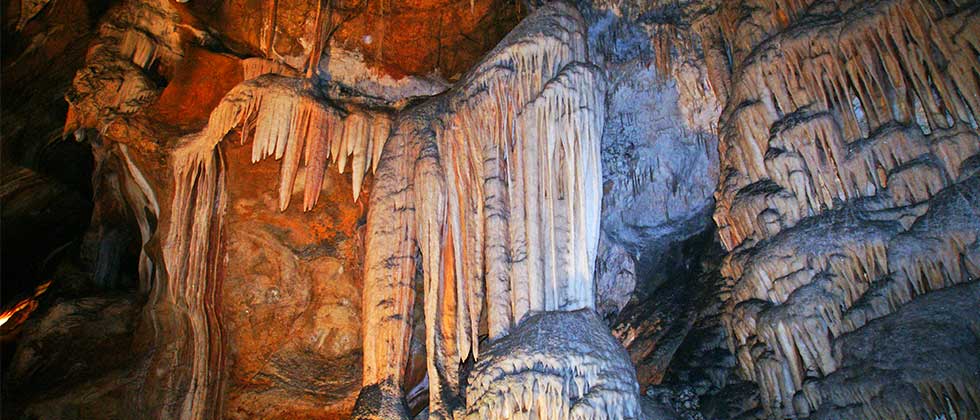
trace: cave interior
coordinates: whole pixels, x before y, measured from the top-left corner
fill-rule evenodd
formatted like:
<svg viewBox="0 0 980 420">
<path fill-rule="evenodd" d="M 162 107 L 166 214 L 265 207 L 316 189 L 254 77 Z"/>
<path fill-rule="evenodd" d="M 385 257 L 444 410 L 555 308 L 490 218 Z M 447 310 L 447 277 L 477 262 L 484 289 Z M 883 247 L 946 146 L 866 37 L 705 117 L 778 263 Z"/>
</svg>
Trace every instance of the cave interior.
<svg viewBox="0 0 980 420">
<path fill-rule="evenodd" d="M 971 420 L 980 414 L 980 1 L 962 0 L 2 0 L 2 67 L 0 71 L 0 217 L 2 417 L 10 419 L 557 419 L 664 420 L 790 419 Z"/>
</svg>

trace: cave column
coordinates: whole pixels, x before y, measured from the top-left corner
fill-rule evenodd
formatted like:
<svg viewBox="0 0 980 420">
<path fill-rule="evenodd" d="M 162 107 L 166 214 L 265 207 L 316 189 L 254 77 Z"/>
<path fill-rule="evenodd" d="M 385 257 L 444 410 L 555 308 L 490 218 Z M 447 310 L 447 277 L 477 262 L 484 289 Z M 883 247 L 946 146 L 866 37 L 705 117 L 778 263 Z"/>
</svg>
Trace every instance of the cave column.
<svg viewBox="0 0 980 420">
<path fill-rule="evenodd" d="M 352 418 L 394 418 L 406 416 L 401 389 L 405 369 L 407 365 L 412 326 L 414 294 L 412 283 L 415 276 L 417 256 L 413 172 L 418 141 L 412 136 L 395 133 L 387 142 L 375 176 L 367 222 L 364 285 L 362 300 L 363 332 L 363 388 Z M 386 401 L 366 401 L 376 396 Z"/>
</svg>

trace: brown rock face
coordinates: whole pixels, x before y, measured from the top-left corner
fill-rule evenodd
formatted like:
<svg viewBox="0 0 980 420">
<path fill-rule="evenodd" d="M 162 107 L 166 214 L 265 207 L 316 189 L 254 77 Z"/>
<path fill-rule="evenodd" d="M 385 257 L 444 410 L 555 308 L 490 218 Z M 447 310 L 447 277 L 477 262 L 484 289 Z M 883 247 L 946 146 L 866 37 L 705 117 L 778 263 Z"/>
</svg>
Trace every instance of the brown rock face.
<svg viewBox="0 0 980 420">
<path fill-rule="evenodd" d="M 454 81 L 475 65 L 485 52 L 494 47 L 517 23 L 524 13 L 522 3 L 505 0 L 462 1 L 442 0 L 388 1 L 367 2 L 363 11 L 354 15 L 347 24 L 341 25 L 336 34 L 336 41 L 340 46 L 360 51 L 369 62 L 395 77 L 436 73 Z"/>
<path fill-rule="evenodd" d="M 408 75 L 425 76 L 436 74 L 454 80 L 468 70 L 516 24 L 524 13 L 521 2 L 501 0 L 450 1 L 446 0 L 378 1 L 352 0 L 309 1 L 303 0 L 235 0 L 227 1 L 195 0 L 185 7 L 231 46 L 242 50 L 272 58 L 283 57 L 291 64 L 302 63 L 316 35 L 315 20 L 317 13 L 329 20 L 330 41 L 339 48 L 358 52 L 370 66 L 397 79 Z"/>
<path fill-rule="evenodd" d="M 266 189 L 257 194 L 254 185 L 276 176 L 277 168 L 271 161 L 252 166 L 247 148 L 228 144 L 226 156 L 229 176 L 229 207 L 225 224 L 227 234 L 220 309 L 227 353 L 228 393 L 224 416 L 232 418 L 302 418 L 312 416 L 340 416 L 349 410 L 360 384 L 360 254 L 359 220 L 363 217 L 363 207 L 350 201 L 349 182 L 332 170 L 324 187 L 325 203 L 309 213 L 294 209 L 284 212 L 277 211 L 274 190 Z"/>
</svg>

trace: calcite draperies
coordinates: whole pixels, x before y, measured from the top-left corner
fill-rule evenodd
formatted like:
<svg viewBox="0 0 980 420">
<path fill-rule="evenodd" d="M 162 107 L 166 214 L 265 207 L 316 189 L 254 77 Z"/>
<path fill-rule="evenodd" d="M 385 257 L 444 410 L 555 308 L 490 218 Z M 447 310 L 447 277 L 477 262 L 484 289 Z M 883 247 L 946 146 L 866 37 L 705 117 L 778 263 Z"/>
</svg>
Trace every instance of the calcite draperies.
<svg viewBox="0 0 980 420">
<path fill-rule="evenodd" d="M 722 167 L 715 217 L 723 245 L 730 251 L 721 272 L 732 281 L 731 295 L 724 314 L 743 376 L 759 382 L 764 406 L 775 416 L 809 416 L 821 411 L 832 418 L 864 418 L 925 417 L 937 412 L 975 413 L 975 397 L 953 398 L 949 405 L 935 404 L 927 376 L 902 379 L 921 388 L 923 397 L 869 401 L 859 393 L 881 386 L 870 374 L 845 392 L 826 394 L 822 381 L 842 370 L 849 356 L 833 350 L 850 333 L 892 313 L 924 293 L 970 281 L 980 275 L 977 223 L 956 216 L 976 213 L 976 175 L 969 162 L 980 150 L 977 121 L 980 116 L 980 59 L 980 35 L 977 5 L 951 1 L 923 2 L 896 0 L 872 2 L 765 1 L 750 2 L 758 7 L 723 6 L 718 19 L 730 44 L 734 70 L 728 106 L 722 117 L 720 151 Z"/>
<path fill-rule="evenodd" d="M 604 107 L 603 76 L 586 62 L 584 26 L 575 9 L 558 3 L 539 9 L 512 32 L 456 89 L 402 113 L 378 168 L 368 221 L 364 306 L 365 367 L 363 380 L 366 387 L 385 382 L 400 384 L 407 357 L 416 244 L 420 252 L 424 285 L 431 415 L 446 417 L 462 406 L 458 367 L 468 357 L 478 357 L 481 326 L 485 321 L 490 339 L 502 338 L 530 312 L 594 308 L 593 272 L 598 238 L 598 212 L 601 198 L 599 152 Z"/>
<path fill-rule="evenodd" d="M 331 159 L 343 173 L 350 162 L 356 200 L 368 169 L 376 169 L 367 226 L 364 299 L 364 386 L 385 384 L 383 393 L 398 393 L 407 360 L 411 325 L 412 283 L 419 260 L 424 279 L 426 333 L 431 414 L 447 418 L 465 407 L 459 367 L 468 357 L 478 358 L 481 335 L 498 341 L 530 314 L 545 311 L 591 310 L 594 306 L 593 274 L 598 242 L 601 177 L 599 147 L 605 111 L 603 73 L 588 63 L 584 21 L 575 9 L 565 4 L 554 3 L 537 9 L 453 89 L 396 113 L 328 100 L 314 79 L 300 78 L 286 67 L 258 59 L 242 61 L 246 80 L 225 95 L 201 131 L 182 137 L 173 158 L 175 188 L 171 210 L 172 219 L 163 252 L 169 277 L 165 287 L 155 287 L 156 300 L 186 311 L 190 334 L 187 345 L 194 361 L 180 416 L 195 419 L 213 413 L 220 386 L 216 370 L 221 363 L 220 325 L 213 311 L 216 259 L 220 257 L 225 172 L 218 143 L 239 126 L 243 143 L 252 138 L 252 162 L 271 157 L 282 161 L 278 184 L 280 210 L 286 210 L 295 185 L 304 185 L 304 210 L 316 205 L 326 166 Z M 146 66 L 166 51 L 135 32 L 120 41 L 126 55 Z M 625 385 L 635 397 L 635 380 Z M 305 180 L 296 178 L 305 166 Z"/>
<path fill-rule="evenodd" d="M 421 254 L 424 287 L 431 409 L 436 416 L 462 407 L 458 367 L 468 357 L 477 357 L 482 323 L 486 323 L 491 339 L 503 337 L 530 312 L 592 308 L 594 304 L 593 272 L 598 238 L 600 191 L 599 144 L 604 113 L 603 75 L 587 62 L 583 22 L 575 9 L 561 3 L 541 8 L 501 43 L 457 88 L 399 113 L 390 139 L 391 118 L 383 112 L 349 106 L 345 109 L 328 101 L 311 81 L 275 74 L 274 66 L 249 61 L 246 67 L 251 78 L 225 95 L 202 132 L 189 136 L 176 163 L 179 184 L 188 191 L 176 194 L 174 209 L 203 204 L 216 186 L 215 146 L 233 127 L 242 126 L 242 142 L 254 129 L 252 161 L 271 156 L 282 160 L 279 184 L 280 210 L 286 209 L 301 161 L 306 167 L 304 210 L 314 206 L 328 157 L 343 171 L 350 157 L 356 198 L 364 175 L 371 166 L 377 171 L 368 219 L 364 304 L 364 385 L 400 384 L 407 357 L 416 255 Z M 207 246 L 185 246 L 172 234 L 174 247 L 203 251 Z M 193 232 L 208 222 L 193 221 Z"/>
</svg>

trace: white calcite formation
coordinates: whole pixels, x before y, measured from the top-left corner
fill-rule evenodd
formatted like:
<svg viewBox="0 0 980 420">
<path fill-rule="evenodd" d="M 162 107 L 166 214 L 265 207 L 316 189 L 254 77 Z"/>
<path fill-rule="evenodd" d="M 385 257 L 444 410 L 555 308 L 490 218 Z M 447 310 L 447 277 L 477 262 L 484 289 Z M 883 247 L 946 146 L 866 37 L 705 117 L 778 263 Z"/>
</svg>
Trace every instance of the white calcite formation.
<svg viewBox="0 0 980 420">
<path fill-rule="evenodd" d="M 435 418 L 447 418 L 464 410 L 459 370 L 461 362 L 471 357 L 479 360 L 480 328 L 485 323 L 491 341 L 505 336 L 531 312 L 594 308 L 593 273 L 598 241 L 599 203 L 601 199 L 599 149 L 604 111 L 603 78 L 587 61 L 582 20 L 572 7 L 558 3 L 540 8 L 513 31 L 459 85 L 443 95 L 401 112 L 377 170 L 368 218 L 364 303 L 364 384 L 400 383 L 408 354 L 415 255 L 420 252 L 423 271 L 430 413 Z"/>
<path fill-rule="evenodd" d="M 593 277 L 598 241 L 601 170 L 598 152 L 604 117 L 604 84 L 601 72 L 587 63 L 583 23 L 574 8 L 556 3 L 537 10 L 450 91 L 391 115 L 387 112 L 330 102 L 311 79 L 296 78 L 270 62 L 245 61 L 247 80 L 229 92 L 213 112 L 205 129 L 183 139 L 174 159 L 176 186 L 171 214 L 174 219 L 165 249 L 173 293 L 193 291 L 191 310 L 201 303 L 212 280 L 213 235 L 220 235 L 224 195 L 222 159 L 216 145 L 237 126 L 243 143 L 251 137 L 253 162 L 269 157 L 282 161 L 279 182 L 279 210 L 287 208 L 299 167 L 306 167 L 304 210 L 315 205 L 326 164 L 332 159 L 342 173 L 350 160 L 356 200 L 364 176 L 371 167 L 376 171 L 367 224 L 364 300 L 364 387 L 377 396 L 362 396 L 355 418 L 378 418 L 399 405 L 398 388 L 407 362 L 416 255 L 421 254 L 431 416 L 448 418 L 464 409 L 459 367 L 467 358 L 479 358 L 480 328 L 486 328 L 492 341 L 504 337 L 532 312 L 593 310 L 595 298 Z M 619 388 L 610 388 L 595 402 L 623 408 L 623 418 L 635 414 L 636 381 L 631 374 L 611 379 Z M 202 341 L 197 351 L 209 351 Z M 191 324 L 196 331 L 207 326 Z"/>
<path fill-rule="evenodd" d="M 976 329 L 966 335 L 939 321 L 945 305 L 936 291 L 973 281 L 979 276 L 978 253 L 980 197 L 974 163 L 980 150 L 978 85 L 980 34 L 976 5 L 942 1 L 929 3 L 893 0 L 874 2 L 757 1 L 757 8 L 720 5 L 718 16 L 734 64 L 728 103 L 721 119 L 721 171 L 715 215 L 721 241 L 730 252 L 721 270 L 732 286 L 723 316 L 743 375 L 759 384 L 764 407 L 772 417 L 797 417 L 818 413 L 818 418 L 922 418 L 942 415 L 963 419 L 977 416 L 977 395 L 961 389 L 976 389 L 975 357 L 962 350 L 976 343 Z M 938 313 L 933 321 L 950 334 L 949 340 L 907 340 L 907 348 L 879 340 L 906 339 L 888 336 L 887 325 L 904 328 L 930 310 Z M 897 353 L 920 347 L 943 354 L 943 367 Z M 962 304 L 950 302 L 949 312 L 980 304 L 973 287 L 965 287 Z M 901 374 L 880 374 L 878 370 L 899 369 Z M 963 364 L 961 372 L 944 367 Z"/>
<path fill-rule="evenodd" d="M 234 128 L 241 127 L 240 136 L 243 145 L 251 135 L 253 164 L 269 156 L 282 161 L 279 183 L 279 210 L 283 211 L 287 208 L 301 164 L 306 169 L 305 190 L 303 208 L 308 211 L 317 203 L 326 167 L 332 159 L 340 172 L 344 173 L 349 158 L 353 182 L 353 196 L 355 200 L 359 197 L 363 178 L 370 168 L 376 167 L 389 134 L 391 122 L 388 113 L 349 106 L 345 109 L 328 101 L 310 79 L 283 76 L 272 72 L 284 70 L 271 65 L 263 66 L 246 60 L 246 75 L 258 76 L 246 81 L 230 91 L 212 113 L 207 125 L 194 142 L 185 147 L 189 152 L 204 153 L 211 150 Z"/>
<path fill-rule="evenodd" d="M 529 317 L 509 335 L 496 342 L 482 354 L 471 373 L 466 396 L 466 419 L 642 419 L 638 396 L 639 391 L 631 361 L 620 343 L 612 337 L 607 328 L 594 312 L 588 309 L 571 312 L 550 312 L 536 313 Z"/>
</svg>

